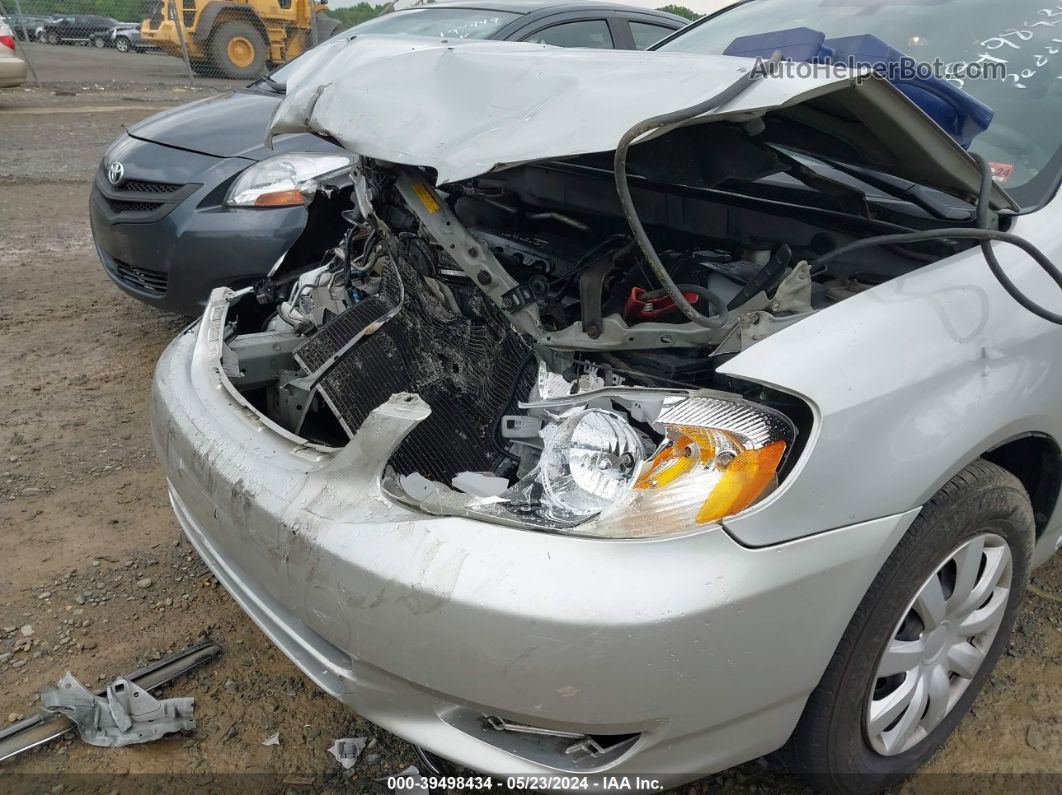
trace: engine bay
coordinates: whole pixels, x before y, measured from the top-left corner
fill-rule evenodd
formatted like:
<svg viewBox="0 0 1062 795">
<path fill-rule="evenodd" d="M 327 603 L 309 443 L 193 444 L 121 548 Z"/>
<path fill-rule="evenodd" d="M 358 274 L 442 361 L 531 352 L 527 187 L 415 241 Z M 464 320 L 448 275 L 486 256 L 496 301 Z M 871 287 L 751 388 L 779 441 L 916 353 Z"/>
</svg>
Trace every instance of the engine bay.
<svg viewBox="0 0 1062 795">
<path fill-rule="evenodd" d="M 720 375 L 720 365 L 769 336 L 821 310 L 954 250 L 951 242 L 861 254 L 857 263 L 839 260 L 818 268 L 816 256 L 893 223 L 805 207 L 639 179 L 634 199 L 682 298 L 710 322 L 692 323 L 653 274 L 610 192 L 609 174 L 591 160 L 520 167 L 436 189 L 424 171 L 362 159 L 353 169 L 352 184 L 331 190 L 309 208 L 332 217 L 336 238 L 317 252 L 303 245 L 230 307 L 222 365 L 230 380 L 258 410 L 285 429 L 317 444 L 341 448 L 355 435 L 370 413 L 396 393 L 418 394 L 432 411 L 398 446 L 383 477 L 387 493 L 422 510 L 552 530 L 628 534 L 608 519 L 613 503 L 633 500 L 666 514 L 684 504 L 675 491 L 657 505 L 653 492 L 673 480 L 712 479 L 700 497 L 731 477 L 731 501 L 706 512 L 691 503 L 684 517 L 710 522 L 748 506 L 777 484 L 795 459 L 811 422 L 809 408 L 799 398 Z"/>
</svg>

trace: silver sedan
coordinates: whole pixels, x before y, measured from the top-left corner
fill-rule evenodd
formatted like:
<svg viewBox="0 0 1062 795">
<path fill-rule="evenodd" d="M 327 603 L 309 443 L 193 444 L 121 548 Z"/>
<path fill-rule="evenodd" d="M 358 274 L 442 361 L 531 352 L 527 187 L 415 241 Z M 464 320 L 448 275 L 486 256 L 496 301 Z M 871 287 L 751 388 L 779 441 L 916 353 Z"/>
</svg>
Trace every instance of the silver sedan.
<svg viewBox="0 0 1062 795">
<path fill-rule="evenodd" d="M 174 340 L 157 367 L 153 424 L 176 515 L 195 548 L 252 619 L 320 687 L 370 720 L 441 756 L 495 776 L 531 776 L 531 785 L 588 788 L 623 774 L 678 784 L 776 750 L 824 792 L 873 792 L 895 784 L 933 755 L 969 709 L 1005 646 L 1031 572 L 1061 545 L 1062 408 L 1058 134 L 1062 105 L 1050 25 L 1012 34 L 1011 12 L 983 0 L 869 6 L 858 15 L 811 0 L 752 0 L 680 32 L 652 53 L 599 52 L 507 43 L 469 44 L 360 37 L 327 63 L 299 62 L 269 134 L 317 131 L 351 150 L 351 160 L 307 187 L 282 167 L 270 179 L 233 185 L 256 200 L 302 192 L 314 229 L 254 289 L 214 291 L 202 320 Z M 979 50 L 1029 54 L 1035 69 L 1011 53 L 1011 72 L 970 79 Z M 903 48 L 918 48 L 920 62 L 965 60 L 965 72 L 903 74 Z M 1040 2 L 1017 2 L 1033 21 Z"/>
</svg>

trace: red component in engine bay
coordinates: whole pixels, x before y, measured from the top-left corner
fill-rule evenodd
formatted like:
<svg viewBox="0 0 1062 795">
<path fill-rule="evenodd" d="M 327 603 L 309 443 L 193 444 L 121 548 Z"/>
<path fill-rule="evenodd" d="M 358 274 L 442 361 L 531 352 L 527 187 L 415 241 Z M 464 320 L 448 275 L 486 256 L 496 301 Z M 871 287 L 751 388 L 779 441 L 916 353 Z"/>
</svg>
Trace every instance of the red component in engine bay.
<svg viewBox="0 0 1062 795">
<path fill-rule="evenodd" d="M 651 320 L 660 318 L 678 309 L 674 302 L 663 289 L 651 291 L 638 287 L 633 287 L 624 307 L 624 317 L 625 321 L 638 320 Z M 683 295 L 690 304 L 696 306 L 701 297 L 697 293 L 683 291 Z"/>
</svg>

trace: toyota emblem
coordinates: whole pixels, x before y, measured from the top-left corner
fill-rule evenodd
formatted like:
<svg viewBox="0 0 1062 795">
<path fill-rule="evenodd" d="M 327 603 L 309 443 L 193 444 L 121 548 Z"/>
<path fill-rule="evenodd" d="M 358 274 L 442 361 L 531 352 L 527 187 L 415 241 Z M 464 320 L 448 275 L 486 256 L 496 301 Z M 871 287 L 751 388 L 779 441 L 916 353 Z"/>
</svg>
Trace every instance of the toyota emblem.
<svg viewBox="0 0 1062 795">
<path fill-rule="evenodd" d="M 109 182 L 114 186 L 119 186 L 124 179 L 124 167 L 122 163 L 118 161 L 114 161 L 109 167 L 107 173 Z"/>
</svg>

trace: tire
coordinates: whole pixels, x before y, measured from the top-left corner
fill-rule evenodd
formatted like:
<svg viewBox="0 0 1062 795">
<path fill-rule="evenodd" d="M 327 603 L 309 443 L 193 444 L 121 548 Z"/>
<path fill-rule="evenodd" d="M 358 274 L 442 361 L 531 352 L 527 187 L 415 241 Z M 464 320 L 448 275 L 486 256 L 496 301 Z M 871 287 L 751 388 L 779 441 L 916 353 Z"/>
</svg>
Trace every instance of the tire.
<svg viewBox="0 0 1062 795">
<path fill-rule="evenodd" d="M 120 36 L 115 38 L 115 49 L 122 53 L 127 53 L 132 49 L 130 41 L 127 37 Z"/>
<path fill-rule="evenodd" d="M 216 76 L 216 69 L 210 61 L 206 59 L 189 59 L 189 63 L 192 70 L 197 76 L 206 77 Z"/>
<path fill-rule="evenodd" d="M 821 792 L 854 795 L 872 794 L 893 786 L 926 762 L 940 747 L 969 710 L 1006 645 L 1027 584 L 1035 523 L 1028 494 L 1012 473 L 980 459 L 964 469 L 931 498 L 883 566 L 856 611 L 817 688 L 811 694 L 795 732 L 779 754 L 780 761 Z M 883 654 L 911 641 L 921 644 L 913 657 L 891 655 L 908 672 L 878 676 L 890 670 Z M 885 706 L 902 691 L 915 694 L 896 717 Z M 957 637 L 984 623 L 984 615 L 991 615 L 994 628 L 965 641 Z M 960 582 L 956 559 L 976 561 L 965 566 L 975 586 L 969 591 Z M 972 676 L 958 674 L 952 660 L 969 660 L 968 646 L 976 651 L 979 666 L 958 666 Z M 947 600 L 957 593 L 970 593 L 969 598 L 934 603 L 939 607 L 927 609 L 934 588 Z M 914 726 L 910 734 L 890 748 L 888 737 L 904 735 L 906 726 Z M 938 626 L 931 617 L 924 623 L 919 614 L 944 616 Z M 961 617 L 964 606 L 978 615 Z M 918 692 L 926 693 L 924 708 Z M 983 542 L 986 555 L 976 545 Z"/>
<path fill-rule="evenodd" d="M 49 32 L 45 34 L 47 43 L 52 45 L 56 45 L 60 44 L 60 40 L 59 35 L 55 32 Z"/>
<path fill-rule="evenodd" d="M 211 36 L 210 47 L 211 60 L 224 76 L 235 79 L 252 79 L 258 77 L 263 71 L 268 53 L 266 43 L 259 32 L 249 23 L 241 21 L 230 21 L 222 24 Z"/>
<path fill-rule="evenodd" d="M 92 41 L 93 45 L 97 48 L 101 49 L 106 47 L 106 43 L 103 38 L 99 37 L 94 37 Z"/>
</svg>

